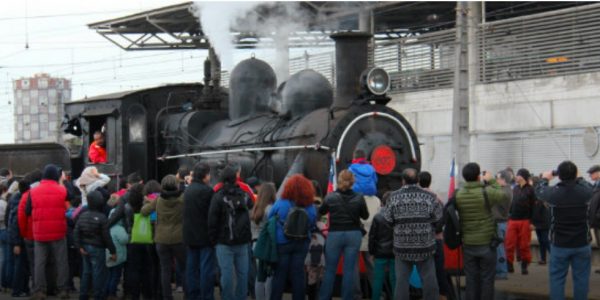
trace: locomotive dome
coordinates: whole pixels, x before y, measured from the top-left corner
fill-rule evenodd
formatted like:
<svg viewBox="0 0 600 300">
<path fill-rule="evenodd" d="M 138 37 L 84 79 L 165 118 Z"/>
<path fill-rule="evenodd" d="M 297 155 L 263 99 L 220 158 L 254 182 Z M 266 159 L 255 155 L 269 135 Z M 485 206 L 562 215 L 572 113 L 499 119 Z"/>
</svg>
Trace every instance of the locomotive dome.
<svg viewBox="0 0 600 300">
<path fill-rule="evenodd" d="M 333 102 L 333 89 L 330 83 L 322 74 L 310 69 L 305 69 L 291 76 L 285 84 L 282 94 L 284 108 L 286 112 L 290 113 L 291 117 L 301 116 L 317 109 L 330 107 Z"/>
<path fill-rule="evenodd" d="M 232 70 L 230 78 L 229 111 L 229 116 L 231 120 L 241 119 L 250 116 L 269 111 L 269 105 L 272 93 L 275 91 L 277 82 L 275 73 L 271 66 L 259 59 L 251 58 L 241 62 Z"/>
</svg>

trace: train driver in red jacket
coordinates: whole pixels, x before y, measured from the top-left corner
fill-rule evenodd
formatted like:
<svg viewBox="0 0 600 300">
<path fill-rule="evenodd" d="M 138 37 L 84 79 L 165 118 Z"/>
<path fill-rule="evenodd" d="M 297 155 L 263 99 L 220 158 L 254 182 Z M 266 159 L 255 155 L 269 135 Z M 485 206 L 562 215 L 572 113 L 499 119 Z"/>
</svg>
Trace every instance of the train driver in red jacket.
<svg viewBox="0 0 600 300">
<path fill-rule="evenodd" d="M 96 164 L 107 163 L 107 155 L 104 143 L 104 135 L 99 131 L 94 132 L 94 141 L 90 144 L 88 152 L 88 156 L 91 163 Z"/>
</svg>

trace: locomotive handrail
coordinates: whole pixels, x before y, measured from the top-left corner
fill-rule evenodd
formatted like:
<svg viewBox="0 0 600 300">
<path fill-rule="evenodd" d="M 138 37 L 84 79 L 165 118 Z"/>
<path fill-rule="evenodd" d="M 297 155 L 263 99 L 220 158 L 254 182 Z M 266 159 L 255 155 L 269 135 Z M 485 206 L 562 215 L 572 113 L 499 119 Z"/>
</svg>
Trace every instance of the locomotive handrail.
<svg viewBox="0 0 600 300">
<path fill-rule="evenodd" d="M 167 160 L 188 157 L 204 156 L 224 154 L 246 152 L 259 152 L 266 151 L 289 150 L 300 150 L 305 149 L 322 150 L 326 150 L 328 151 L 332 148 L 318 144 L 313 145 L 304 145 L 284 146 L 262 147 L 258 147 L 244 148 L 224 150 L 210 151 L 201 152 L 159 157 L 156 159 L 161 160 Z"/>
</svg>

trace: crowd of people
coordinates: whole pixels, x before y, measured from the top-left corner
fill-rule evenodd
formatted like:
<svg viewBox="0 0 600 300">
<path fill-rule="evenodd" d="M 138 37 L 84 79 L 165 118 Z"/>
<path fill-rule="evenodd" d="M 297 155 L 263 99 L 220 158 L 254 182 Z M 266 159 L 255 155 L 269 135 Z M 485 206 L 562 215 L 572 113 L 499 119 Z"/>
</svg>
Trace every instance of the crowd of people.
<svg viewBox="0 0 600 300">
<path fill-rule="evenodd" d="M 494 281 L 505 279 L 515 270 L 514 263 L 520 261 L 520 272 L 525 276 L 532 261 L 530 246 L 532 230 L 536 232 L 540 251 L 538 265 L 549 265 L 551 299 L 564 299 L 565 278 L 570 267 L 573 273 L 575 299 L 587 299 L 591 266 L 590 224 L 598 234 L 600 225 L 600 165 L 588 170 L 594 186 L 578 176 L 577 167 L 570 161 L 562 162 L 555 172 L 545 172 L 536 177 L 524 168 L 515 173 L 509 168 L 496 173 L 482 172 L 476 163 L 466 163 L 461 173 L 465 182 L 449 199 L 441 199 L 429 188 L 432 178 L 429 172 L 406 169 L 402 172 L 402 187 L 393 191 L 378 191 L 376 170 L 368 163 L 364 151 L 357 150 L 349 168 L 339 172 L 332 190 L 322 194 L 319 183 L 300 174 L 287 177 L 280 187 L 253 177 L 242 181 L 240 165 L 232 162 L 220 170 L 218 180 L 212 180 L 210 165 L 199 163 L 190 169 L 183 165 L 174 175 L 146 182 L 136 173 L 118 179 L 118 188 L 112 192 L 108 187 L 111 178 L 93 166 L 87 167 L 76 181 L 52 163 L 17 179 L 7 169 L 0 169 L 0 237 L 2 253 L 0 261 L 0 286 L 14 297 L 42 299 L 54 294 L 65 300 L 78 293 L 80 299 L 173 299 L 173 293 L 182 292 L 186 299 L 214 299 L 217 292 L 223 300 L 260 299 L 280 299 L 288 291 L 294 300 L 309 298 L 327 300 L 338 294 L 344 300 L 364 298 L 380 299 L 384 294 L 395 299 L 411 299 L 411 287 L 421 287 L 423 300 L 446 299 L 453 290 L 444 269 L 444 226 L 447 221 L 446 202 L 454 203 L 459 216 L 467 299 L 494 299 Z M 361 280 L 367 277 L 372 288 L 361 290 Z M 557 175 L 560 181 L 554 187 L 548 184 Z M 342 285 L 336 289 L 336 280 L 340 275 Z"/>
</svg>

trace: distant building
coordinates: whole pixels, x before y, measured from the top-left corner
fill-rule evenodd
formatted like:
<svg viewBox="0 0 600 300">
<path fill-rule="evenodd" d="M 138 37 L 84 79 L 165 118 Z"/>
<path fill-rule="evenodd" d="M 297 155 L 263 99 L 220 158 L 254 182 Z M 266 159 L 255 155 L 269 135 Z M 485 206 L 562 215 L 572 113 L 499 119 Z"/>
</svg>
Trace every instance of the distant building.
<svg viewBox="0 0 600 300">
<path fill-rule="evenodd" d="M 45 142 L 55 142 L 59 141 L 60 135 L 60 126 L 63 114 L 63 103 L 71 99 L 71 84 L 70 80 L 62 78 L 53 78 L 49 74 L 41 73 L 33 76 L 33 77 L 14 80 L 13 84 L 14 92 L 14 138 L 16 143 Z"/>
</svg>

